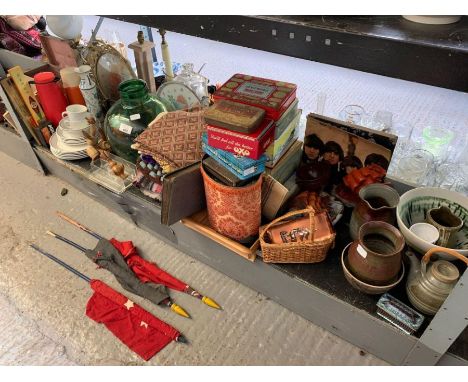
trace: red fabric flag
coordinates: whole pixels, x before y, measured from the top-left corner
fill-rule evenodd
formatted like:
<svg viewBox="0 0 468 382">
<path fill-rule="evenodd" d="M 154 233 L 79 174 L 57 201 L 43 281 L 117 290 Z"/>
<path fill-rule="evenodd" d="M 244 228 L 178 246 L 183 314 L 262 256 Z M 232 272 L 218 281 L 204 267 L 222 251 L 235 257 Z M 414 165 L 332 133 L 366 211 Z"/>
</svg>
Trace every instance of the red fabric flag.
<svg viewBox="0 0 468 382">
<path fill-rule="evenodd" d="M 159 268 L 155 264 L 145 260 L 141 257 L 140 257 L 136 248 L 131 241 L 121 242 L 111 237 L 110 242 L 123 256 L 128 265 L 142 282 L 151 282 L 164 285 L 169 288 L 183 292 L 186 288 L 187 284 L 174 277 L 168 273 Z"/>
<path fill-rule="evenodd" d="M 126 297 L 99 280 L 91 280 L 90 284 L 94 292 L 93 296 L 89 299 L 86 309 L 86 315 L 98 323 L 102 323 L 117 337 L 126 345 L 146 361 L 150 359 L 172 341 L 175 341 L 180 334 L 176 329 L 157 318 L 130 300 Z"/>
</svg>

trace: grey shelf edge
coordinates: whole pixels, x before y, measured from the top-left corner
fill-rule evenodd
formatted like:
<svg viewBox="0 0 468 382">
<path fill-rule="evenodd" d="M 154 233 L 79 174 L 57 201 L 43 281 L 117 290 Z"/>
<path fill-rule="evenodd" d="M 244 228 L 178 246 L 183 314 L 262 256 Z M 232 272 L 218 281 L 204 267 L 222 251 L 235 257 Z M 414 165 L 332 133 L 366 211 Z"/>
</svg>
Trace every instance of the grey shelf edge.
<svg viewBox="0 0 468 382">
<path fill-rule="evenodd" d="M 111 192 L 87 179 L 82 168 L 58 160 L 49 152 L 41 148 L 34 148 L 45 169 L 50 173 L 60 178 L 136 225 L 205 264 L 253 289 L 317 325 L 394 365 L 419 364 L 468 365 L 468 361 L 451 354 L 431 349 L 415 337 L 406 335 L 385 322 L 342 301 L 309 284 L 290 276 L 273 265 L 267 264 L 258 259 L 252 263 L 180 223 L 167 227 L 160 224 L 160 208 L 137 194 L 128 191 L 120 195 Z"/>
<path fill-rule="evenodd" d="M 0 129 L 0 149 L 7 154 L 34 169 L 44 174 L 44 171 L 29 141 L 27 129 L 19 119 L 13 107 L 2 86 L 0 86 L 0 98 L 9 112 L 18 130 L 19 136 L 5 129 Z M 39 67 L 43 64 L 25 56 L 2 49 L 0 49 L 0 64 L 4 69 L 8 69 L 16 65 L 20 65 L 25 72 Z"/>
<path fill-rule="evenodd" d="M 0 127 L 0 151 L 2 151 L 11 157 L 28 166 L 38 171 L 43 173 L 42 167 L 30 145 L 29 142 L 25 141 L 23 138 L 8 130 Z"/>
<path fill-rule="evenodd" d="M 468 21 L 465 17 L 460 22 L 447 26 L 429 26 L 415 23 L 405 20 L 400 16 L 259 16 L 233 15 L 105 15 L 105 17 L 155 28 L 163 28 L 170 31 L 308 60 L 390 77 L 464 92 L 468 91 L 468 68 L 465 64 L 468 56 L 468 45 L 465 38 Z"/>
</svg>

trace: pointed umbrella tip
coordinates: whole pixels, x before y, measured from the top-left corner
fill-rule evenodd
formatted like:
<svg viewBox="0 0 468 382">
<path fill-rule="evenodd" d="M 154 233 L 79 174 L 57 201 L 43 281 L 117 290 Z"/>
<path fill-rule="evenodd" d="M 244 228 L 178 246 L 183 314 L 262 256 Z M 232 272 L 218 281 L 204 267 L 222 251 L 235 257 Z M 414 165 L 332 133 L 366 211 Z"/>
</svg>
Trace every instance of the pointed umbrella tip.
<svg viewBox="0 0 468 382">
<path fill-rule="evenodd" d="M 47 234 L 51 236 L 56 237 L 56 234 L 51 231 L 47 230 L 49 231 L 46 231 Z"/>
<path fill-rule="evenodd" d="M 176 339 L 176 342 L 178 342 L 182 343 L 187 344 L 189 343 L 187 339 L 184 335 L 180 334 L 179 335 Z"/>
<path fill-rule="evenodd" d="M 174 303 L 172 303 L 171 308 L 174 312 L 184 317 L 189 318 L 190 318 L 190 316 L 183 308 L 178 305 Z"/>
<path fill-rule="evenodd" d="M 205 295 L 202 299 L 202 302 L 211 307 L 220 310 L 222 310 L 221 306 L 218 305 L 215 301 L 210 298 L 206 296 Z"/>
</svg>

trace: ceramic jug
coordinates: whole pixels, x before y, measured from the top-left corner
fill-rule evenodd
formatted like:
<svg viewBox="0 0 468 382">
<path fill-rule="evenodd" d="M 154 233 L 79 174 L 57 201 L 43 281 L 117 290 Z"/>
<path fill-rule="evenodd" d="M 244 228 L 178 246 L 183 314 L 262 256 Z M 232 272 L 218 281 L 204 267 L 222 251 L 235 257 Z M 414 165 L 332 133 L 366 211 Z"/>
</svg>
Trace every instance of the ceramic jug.
<svg viewBox="0 0 468 382">
<path fill-rule="evenodd" d="M 446 206 L 440 206 L 442 207 L 430 209 L 427 213 L 426 221 L 430 224 L 436 227 L 439 233 L 439 238 L 436 243 L 436 245 L 443 247 L 453 248 L 454 244 L 455 238 L 454 234 L 460 230 L 463 226 L 464 222 L 457 216 Z"/>
<path fill-rule="evenodd" d="M 456 284 L 459 278 L 459 272 L 456 266 L 450 262 L 445 260 L 439 260 L 430 263 L 430 259 L 433 254 L 437 252 L 441 252 L 449 254 L 461 260 L 468 265 L 468 259 L 454 250 L 441 247 L 436 247 L 429 250 L 423 257 L 420 262 L 412 252 L 408 251 L 405 255 L 409 258 L 410 264 L 410 270 L 406 286 L 406 291 L 411 304 L 418 310 L 427 315 L 435 315 Z"/>
<path fill-rule="evenodd" d="M 400 199 L 398 192 L 390 186 L 379 183 L 374 183 L 361 188 L 359 192 L 359 200 L 352 213 L 350 224 L 350 235 L 353 240 L 358 239 L 359 228 L 365 223 L 371 221 L 382 221 L 393 225 L 395 222 L 395 218 L 396 208 Z"/>
<path fill-rule="evenodd" d="M 364 224 L 360 227 L 358 237 L 351 245 L 348 252 L 348 259 L 349 269 L 353 275 L 361 281 L 377 286 L 390 284 L 397 279 L 400 271 L 402 262 L 401 257 L 405 245 L 405 241 L 399 230 L 387 223 L 379 221 L 372 221 Z"/>
<path fill-rule="evenodd" d="M 87 65 L 82 65 L 77 68 L 75 68 L 75 72 L 80 75 L 80 82 L 79 87 L 86 103 L 86 105 L 90 113 L 94 115 L 99 120 L 102 116 L 102 110 L 100 105 L 98 96 L 98 92 L 95 81 L 93 80 L 91 72 L 91 66 Z"/>
</svg>

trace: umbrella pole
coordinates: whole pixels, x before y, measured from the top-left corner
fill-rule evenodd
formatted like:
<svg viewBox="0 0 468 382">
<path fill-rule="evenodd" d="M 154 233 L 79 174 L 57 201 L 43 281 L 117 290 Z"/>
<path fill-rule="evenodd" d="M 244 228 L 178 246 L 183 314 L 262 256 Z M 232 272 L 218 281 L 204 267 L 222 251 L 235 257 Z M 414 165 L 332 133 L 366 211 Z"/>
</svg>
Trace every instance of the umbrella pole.
<svg viewBox="0 0 468 382">
<path fill-rule="evenodd" d="M 67 216 L 61 212 L 60 211 L 56 211 L 56 213 L 59 217 L 63 219 L 69 223 L 86 232 L 94 237 L 99 240 L 104 238 L 98 234 L 90 229 L 84 226 L 73 219 Z"/>
<path fill-rule="evenodd" d="M 85 248 L 74 242 L 62 236 L 51 231 L 46 231 L 47 234 L 66 243 L 83 252 L 83 253 L 86 252 L 86 248 Z"/>
<path fill-rule="evenodd" d="M 190 319 L 190 315 L 180 306 L 174 303 L 170 297 L 160 302 L 158 305 L 166 306 L 168 307 L 177 314 Z M 86 250 L 85 248 L 74 242 L 62 236 L 51 231 L 46 231 L 47 234 L 66 243 L 83 252 L 87 251 Z"/>
<path fill-rule="evenodd" d="M 215 301 L 207 296 L 203 295 L 188 285 L 183 292 L 201 300 L 205 304 L 213 308 L 218 309 L 222 309 Z M 61 218 L 80 229 L 98 239 L 99 240 L 103 238 L 99 234 L 84 226 L 80 223 L 73 219 L 58 211 L 55 213 Z M 77 244 L 61 236 L 48 231 L 47 233 L 67 243 L 84 252 L 85 250 Z M 185 316 L 179 309 L 174 308 L 173 309 L 171 305 L 167 305 L 173 310 L 180 315 Z M 176 305 L 179 308 L 186 314 L 187 314 L 184 310 Z"/>
<path fill-rule="evenodd" d="M 52 255 L 44 251 L 38 247 L 34 244 L 29 245 L 37 251 L 43 255 L 54 261 L 62 266 L 76 275 L 89 283 L 92 280 L 69 265 Z"/>
<path fill-rule="evenodd" d="M 30 247 L 31 247 L 38 252 L 59 264 L 76 275 L 84 280 L 89 283 L 91 282 L 91 279 L 77 270 L 66 263 L 62 261 L 56 257 L 46 252 L 38 247 L 34 244 L 31 244 Z M 187 343 L 189 342 L 183 334 L 179 334 L 175 340 L 176 342 Z"/>
</svg>

